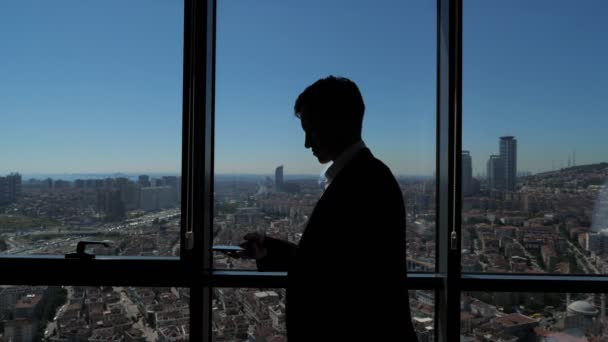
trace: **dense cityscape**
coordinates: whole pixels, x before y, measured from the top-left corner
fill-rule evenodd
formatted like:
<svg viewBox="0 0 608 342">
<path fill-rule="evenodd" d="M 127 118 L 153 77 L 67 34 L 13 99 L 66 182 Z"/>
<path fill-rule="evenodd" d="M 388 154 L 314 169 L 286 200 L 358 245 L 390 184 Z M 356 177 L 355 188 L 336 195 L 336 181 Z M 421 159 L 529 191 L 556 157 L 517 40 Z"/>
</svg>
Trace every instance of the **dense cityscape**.
<svg viewBox="0 0 608 342">
<path fill-rule="evenodd" d="M 176 176 L 164 176 L 154 179 L 144 175 L 131 179 L 123 175 L 103 178 L 51 179 L 30 179 L 23 181 L 20 174 L 14 173 L 0 178 L 0 253 L 8 254 L 62 255 L 75 252 L 77 242 L 84 239 L 108 242 L 109 248 L 98 244 L 90 250 L 97 255 L 152 256 L 179 256 L 180 208 L 181 179 Z M 0 286 L 0 341 L 12 342 L 26 341 L 187 341 L 189 337 L 189 288 L 175 288 L 91 287 L 67 286 L 5 286 Z"/>
<path fill-rule="evenodd" d="M 462 272 L 557 274 L 605 274 L 608 270 L 608 190 L 606 184 L 608 177 L 608 163 L 576 165 L 576 153 L 568 154 L 567 167 L 533 175 L 517 170 L 517 140 L 512 135 L 499 138 L 499 154 L 488 156 L 486 177 L 478 180 L 472 176 L 472 157 L 468 151 L 462 151 Z M 463 293 L 461 305 L 461 341 L 576 341 L 608 341 L 608 324 L 604 294 L 528 293 Z M 417 260 L 416 253 L 409 256 Z"/>
<path fill-rule="evenodd" d="M 517 139 L 508 135 L 499 139 L 498 154 L 487 156 L 486 175 L 473 177 L 472 166 L 473 154 L 462 151 L 462 268 L 464 272 L 512 273 L 605 274 L 608 270 L 608 194 L 604 185 L 608 177 L 608 163 L 576 165 L 575 156 L 569 156 L 568 166 L 557 170 L 534 174 L 517 171 Z M 91 249 L 98 255 L 178 256 L 179 250 L 181 180 L 179 176 L 116 175 L 109 177 L 87 177 L 71 179 L 23 179 L 19 173 L 12 173 L 0 178 L 0 252 L 7 254 L 37 254 L 60 255 L 74 251 L 76 243 L 83 238 L 109 242 L 110 247 L 96 246 Z M 1 341 L 183 341 L 189 338 L 189 290 L 177 288 L 2 286 L 0 292 Z M 604 341 L 608 339 L 605 296 L 579 293 L 462 293 L 460 341 Z M 238 245 L 246 233 L 254 231 L 298 243 L 313 208 L 323 191 L 323 184 L 314 177 L 284 176 L 284 166 L 278 166 L 273 176 L 217 175 L 215 181 L 214 245 Z M 213 331 L 215 341 L 286 341 L 284 289 L 215 288 L 213 292 Z M 435 263 L 435 177 L 398 177 L 407 208 L 407 265 L 410 272 L 433 272 Z M 417 290 L 409 292 L 413 323 L 421 342 L 434 341 L 434 297 L 432 291 Z M 219 269 L 255 270 L 254 260 L 233 258 L 221 253 L 214 253 L 214 266 Z"/>
</svg>

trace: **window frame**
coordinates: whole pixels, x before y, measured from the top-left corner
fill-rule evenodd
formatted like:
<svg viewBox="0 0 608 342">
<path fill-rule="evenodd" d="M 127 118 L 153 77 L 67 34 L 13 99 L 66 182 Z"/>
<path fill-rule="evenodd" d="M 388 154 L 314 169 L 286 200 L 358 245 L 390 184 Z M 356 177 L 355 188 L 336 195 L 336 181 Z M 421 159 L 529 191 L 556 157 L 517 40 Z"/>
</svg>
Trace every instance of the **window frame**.
<svg viewBox="0 0 608 342">
<path fill-rule="evenodd" d="M 212 269 L 213 190 L 216 9 L 217 0 L 184 0 L 184 54 L 183 77 L 182 178 L 182 222 L 180 234 L 180 257 L 99 256 L 93 260 L 67 260 L 62 256 L 0 256 L 0 266 L 6 276 L 1 285 L 65 285 L 88 286 L 113 285 L 154 287 L 165 286 L 190 288 L 190 341 L 212 341 L 212 316 L 211 299 L 213 289 L 225 287 L 281 288 L 287 285 L 287 275 L 283 272 L 227 271 Z M 458 336 L 460 332 L 460 300 L 462 292 L 475 291 L 518 292 L 567 292 L 608 293 L 608 275 L 562 275 L 478 274 L 461 272 L 460 243 L 461 221 L 461 165 L 460 156 L 462 136 L 462 0 L 437 0 L 437 85 L 436 208 L 436 269 L 434 273 L 409 273 L 405 286 L 411 290 L 429 290 L 435 292 L 435 313 L 436 337 L 438 341 L 450 341 L 449 336 Z M 455 231 L 457 248 L 451 248 L 451 237 Z"/>
<path fill-rule="evenodd" d="M 194 283 L 189 273 L 194 267 L 193 251 L 185 249 L 185 234 L 195 222 L 182 220 L 186 217 L 190 217 L 194 213 L 191 196 L 192 182 L 192 172 L 189 167 L 192 159 L 192 151 L 189 131 L 196 123 L 188 122 L 191 112 L 187 91 L 190 87 L 192 58 L 189 54 L 189 47 L 184 42 L 184 82 L 182 123 L 183 121 L 182 152 L 182 187 L 188 191 L 182 191 L 181 206 L 182 223 L 180 229 L 180 256 L 97 256 L 93 259 L 88 260 L 74 259 L 66 259 L 64 255 L 18 255 L 0 254 L 0 268 L 11 276 L 4 280 L 0 285 L 37 284 L 41 285 L 50 284 L 101 284 L 151 284 L 147 286 L 160 286 L 164 284 L 174 283 L 178 286 L 186 286 Z M 190 24 L 186 20 L 192 11 L 189 6 L 193 0 L 184 0 L 184 35 L 185 41 L 192 38 Z M 160 278 L 153 273 L 161 271 L 169 276 L 165 278 Z M 106 275 L 102 279 L 99 275 Z"/>
<path fill-rule="evenodd" d="M 547 275 L 471 273 L 461 272 L 461 166 L 462 134 L 462 23 L 463 0 L 437 0 L 437 89 L 436 108 L 437 112 L 436 149 L 436 220 L 437 224 L 436 243 L 436 269 L 434 273 L 421 273 L 409 272 L 405 286 L 410 290 L 429 290 L 435 292 L 435 324 L 437 341 L 450 341 L 450 336 L 458 336 L 460 332 L 460 301 L 463 292 L 478 291 L 517 292 L 576 292 L 595 293 L 608 292 L 608 275 Z M 278 272 L 232 271 L 222 271 L 210 269 L 205 273 L 209 275 L 209 288 L 226 287 L 279 288 L 286 286 L 286 273 Z M 207 321 L 205 335 L 211 338 L 211 321 Z M 215 23 L 215 5 L 217 0 L 207 0 L 212 9 Z M 455 232 L 455 249 L 450 245 Z M 214 116 L 213 108 L 205 115 Z M 212 165 L 212 160 L 205 161 Z M 207 175 L 212 178 L 213 172 Z"/>
<path fill-rule="evenodd" d="M 180 256 L 97 256 L 92 260 L 67 259 L 61 255 L 0 255 L 0 268 L 5 276 L 0 285 L 99 286 L 170 287 L 190 288 L 190 339 L 195 341 L 202 340 L 202 329 L 198 329 L 204 311 L 201 306 L 205 285 L 210 283 L 209 279 L 196 271 L 203 269 L 203 256 L 203 237 L 195 233 L 192 248 L 188 248 L 188 232 L 203 232 L 204 229 L 197 228 L 210 213 L 197 210 L 198 207 L 205 207 L 209 198 L 202 195 L 209 192 L 208 184 L 200 183 L 208 178 L 200 176 L 201 167 L 207 166 L 197 154 L 201 149 L 212 150 L 212 146 L 205 141 L 199 141 L 202 136 L 211 141 L 212 135 L 205 132 L 205 127 L 210 128 L 205 115 L 206 107 L 212 106 L 212 102 L 202 106 L 196 101 L 205 100 L 198 92 L 203 89 L 197 81 L 207 79 L 206 70 L 201 71 L 201 64 L 196 61 L 207 48 L 196 39 L 206 34 L 205 18 L 200 17 L 200 13 L 207 13 L 203 6 L 208 2 L 193 0 L 184 0 L 183 90 L 182 129 L 182 183 L 181 214 L 182 220 L 180 230 Z"/>
</svg>

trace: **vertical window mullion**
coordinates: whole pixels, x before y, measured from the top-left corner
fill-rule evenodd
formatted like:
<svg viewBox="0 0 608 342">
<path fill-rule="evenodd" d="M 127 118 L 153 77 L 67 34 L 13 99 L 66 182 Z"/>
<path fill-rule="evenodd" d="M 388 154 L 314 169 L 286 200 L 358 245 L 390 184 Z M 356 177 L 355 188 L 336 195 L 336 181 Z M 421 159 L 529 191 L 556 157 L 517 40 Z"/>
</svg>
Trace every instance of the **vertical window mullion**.
<svg viewBox="0 0 608 342">
<path fill-rule="evenodd" d="M 206 341 L 211 339 L 211 290 L 209 286 L 211 267 L 211 240 L 213 189 L 213 102 L 215 26 L 215 0 L 185 0 L 184 51 L 184 87 L 184 146 L 185 156 L 184 169 L 186 190 L 183 220 L 182 237 L 182 260 L 191 269 L 193 278 L 202 274 L 202 283 L 194 281 L 191 291 L 190 339 L 194 341 Z"/>
<path fill-rule="evenodd" d="M 456 240 L 451 242 L 456 245 L 450 249 L 450 271 L 447 276 L 451 278 L 452 287 L 450 290 L 449 310 L 447 314 L 452 325 L 449 332 L 460 335 L 461 278 L 462 274 L 461 257 L 461 239 L 462 235 L 461 228 L 462 198 L 462 137 L 462 4 L 463 0 L 452 0 L 451 7 L 452 27 L 453 31 L 451 37 L 452 46 L 450 56 L 453 77 L 451 93 L 453 97 L 451 104 L 450 112 L 452 115 L 452 130 L 453 142 L 451 151 L 453 162 L 451 169 L 453 174 L 451 178 L 453 182 L 452 191 L 452 203 L 451 208 L 453 212 L 451 216 L 453 230 L 456 234 Z"/>
<path fill-rule="evenodd" d="M 192 150 L 193 109 L 194 96 L 193 89 L 194 71 L 193 60 L 195 35 L 194 28 L 194 8 L 192 0 L 184 0 L 184 47 L 183 78 L 183 118 L 182 141 L 182 206 L 180 244 L 180 260 L 196 271 L 193 263 L 191 243 L 188 239 L 193 230 L 192 214 L 193 210 L 193 181 L 192 158 L 193 154 Z M 202 336 L 202 331 L 197 328 L 202 316 L 200 305 L 202 296 L 200 289 L 196 286 L 190 286 L 190 340 L 200 340 Z"/>
<path fill-rule="evenodd" d="M 205 148 L 204 153 L 205 158 L 204 171 L 204 189 L 203 198 L 204 210 L 203 217 L 204 223 L 199 226 L 203 228 L 202 235 L 203 239 L 202 246 L 202 260 L 204 269 L 208 279 L 212 281 L 213 263 L 213 254 L 212 250 L 213 240 L 212 231 L 213 233 L 214 183 L 214 152 L 215 132 L 214 128 L 215 120 L 215 73 L 216 19 L 216 0 L 208 0 L 204 2 L 205 9 L 202 14 L 206 20 L 204 21 L 205 28 L 204 32 L 205 36 L 205 65 L 205 77 L 204 81 L 205 87 L 205 117 L 204 144 Z M 203 313 L 202 317 L 203 335 L 204 340 L 211 342 L 213 340 L 212 323 L 213 318 L 212 311 L 212 297 L 213 289 L 206 283 L 202 291 L 202 305 Z"/>
<path fill-rule="evenodd" d="M 437 44 L 438 54 L 437 63 L 437 176 L 437 271 L 443 278 L 443 287 L 437 293 L 437 299 L 435 305 L 438 341 L 449 341 L 451 336 L 459 336 L 460 308 L 460 226 L 458 218 L 460 217 L 460 183 L 459 178 L 460 154 L 461 144 L 460 140 L 461 66 L 461 0 L 438 0 Z"/>
</svg>

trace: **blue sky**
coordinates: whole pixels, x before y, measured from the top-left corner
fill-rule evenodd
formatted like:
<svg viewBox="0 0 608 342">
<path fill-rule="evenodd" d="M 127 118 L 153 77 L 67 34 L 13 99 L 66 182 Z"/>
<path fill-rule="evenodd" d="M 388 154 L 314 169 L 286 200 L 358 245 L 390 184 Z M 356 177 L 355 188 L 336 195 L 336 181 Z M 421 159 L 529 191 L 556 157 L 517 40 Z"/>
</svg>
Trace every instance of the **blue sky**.
<svg viewBox="0 0 608 342">
<path fill-rule="evenodd" d="M 358 83 L 367 105 L 363 136 L 368 146 L 398 174 L 433 174 L 435 158 L 435 23 L 435 1 L 256 1 L 218 0 L 216 87 L 216 172 L 221 173 L 271 173 L 277 165 L 284 164 L 286 173 L 318 173 L 322 168 L 303 146 L 303 133 L 293 113 L 293 101 L 307 85 L 329 74 L 346 76 Z M 134 172 L 176 172 L 181 160 L 181 119 L 183 6 L 177 1 L 0 1 L 0 41 L 4 42 L 0 60 L 0 174 L 15 171 L 26 173 Z M 578 164 L 607 161 L 608 85 L 608 47 L 603 43 L 606 31 L 602 23 L 608 6 L 600 0 L 575 3 L 563 1 L 465 1 L 464 18 L 463 148 L 471 150 L 475 173 L 483 172 L 488 155 L 498 152 L 498 136 L 515 135 L 519 143 L 519 169 L 536 172 L 566 163 L 568 153 L 576 150 Z"/>
<path fill-rule="evenodd" d="M 607 30 L 605 24 L 608 2 L 600 0 L 572 1 L 465 1 L 463 31 L 463 148 L 471 150 L 476 173 L 483 172 L 488 154 L 498 154 L 498 135 L 514 135 L 518 139 L 519 169 L 534 172 L 567 165 L 568 154 L 575 150 L 577 165 L 608 160 L 608 96 L 608 45 L 605 38 Z"/>
</svg>

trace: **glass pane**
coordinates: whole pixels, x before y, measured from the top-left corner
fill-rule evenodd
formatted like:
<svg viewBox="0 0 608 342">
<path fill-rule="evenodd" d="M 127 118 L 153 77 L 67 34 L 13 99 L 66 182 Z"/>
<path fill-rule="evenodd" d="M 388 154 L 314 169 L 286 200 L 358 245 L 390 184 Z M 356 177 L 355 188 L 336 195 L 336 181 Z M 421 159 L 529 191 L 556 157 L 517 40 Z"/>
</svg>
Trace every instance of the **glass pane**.
<svg viewBox="0 0 608 342">
<path fill-rule="evenodd" d="M 213 321 L 212 326 L 214 341 L 286 341 L 285 314 L 285 289 L 220 288 L 216 288 L 213 292 Z M 410 306 L 412 314 L 412 322 L 418 335 L 419 342 L 434 342 L 434 295 L 432 291 L 410 291 Z M 321 340 L 324 332 L 319 331 L 319 337 Z"/>
<path fill-rule="evenodd" d="M 51 2 L 11 1 L 0 4 L 0 39 L 3 43 L 3 52 L 0 56 L 0 110 L 3 118 L 0 133 L 0 254 L 63 254 L 74 251 L 78 240 L 106 240 L 111 247 L 97 250 L 101 255 L 178 255 L 179 241 L 182 103 L 183 23 L 183 4 L 178 1 L 106 1 L 93 3 L 62 0 Z"/>
<path fill-rule="evenodd" d="M 461 336 L 460 341 L 537 341 L 548 342 L 569 341 L 576 342 L 605 341 L 606 294 L 562 293 L 518 293 L 496 292 L 472 292 L 463 294 L 461 298 Z"/>
<path fill-rule="evenodd" d="M 3 322 L 2 341 L 181 341 L 189 341 L 189 304 L 190 294 L 188 288 L 95 287 L 64 286 L 0 286 L 0 318 Z"/>
<path fill-rule="evenodd" d="M 308 86 L 319 79 L 332 75 L 347 77 L 358 85 L 365 103 L 365 118 L 363 122 L 363 140 L 372 153 L 389 167 L 398 180 L 406 204 L 407 254 L 411 269 L 419 271 L 434 271 L 435 239 L 435 205 L 436 57 L 436 6 L 434 2 L 368 1 L 311 1 L 294 6 L 290 3 L 261 1 L 252 7 L 247 1 L 220 1 L 217 8 L 215 163 L 215 196 L 214 245 L 236 245 L 243 242 L 243 236 L 250 232 L 263 232 L 272 237 L 297 243 L 304 232 L 313 209 L 324 190 L 325 171 L 330 164 L 321 164 L 305 146 L 305 135 L 299 119 L 294 114 L 294 104 L 299 94 Z M 252 260 L 232 259 L 217 252 L 214 263 L 218 269 L 256 269 Z M 380 234 L 381 227 L 370 227 L 370 234 Z M 361 179 L 361 182 L 374 182 L 374 179 Z"/>
<path fill-rule="evenodd" d="M 605 130 L 608 125 L 608 102 L 604 97 L 608 84 L 608 48 L 599 42 L 604 40 L 603 14 L 608 8 L 608 3 L 601 1 L 589 1 L 578 3 L 563 1 L 514 1 L 495 3 L 474 0 L 463 2 L 463 144 L 462 267 L 465 272 L 556 273 L 606 273 L 608 251 L 608 161 L 605 150 L 608 140 Z"/>
</svg>

